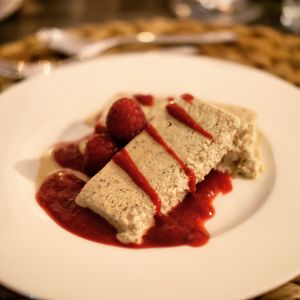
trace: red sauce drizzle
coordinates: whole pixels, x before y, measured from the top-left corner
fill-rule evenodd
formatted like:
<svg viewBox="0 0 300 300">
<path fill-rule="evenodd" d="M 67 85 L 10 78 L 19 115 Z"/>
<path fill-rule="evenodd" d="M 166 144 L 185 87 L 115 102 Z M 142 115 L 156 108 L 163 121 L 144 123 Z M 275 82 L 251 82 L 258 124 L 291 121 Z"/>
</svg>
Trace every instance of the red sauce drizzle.
<svg viewBox="0 0 300 300">
<path fill-rule="evenodd" d="M 187 102 L 192 103 L 194 98 L 194 96 L 188 93 L 185 93 L 181 95 L 181 98 Z"/>
<path fill-rule="evenodd" d="M 168 96 L 167 98 L 168 102 L 170 102 L 174 101 L 175 98 L 172 96 Z"/>
<path fill-rule="evenodd" d="M 88 209 L 78 206 L 74 200 L 86 183 L 74 175 L 66 171 L 60 171 L 51 175 L 44 181 L 37 194 L 37 200 L 40 205 L 57 224 L 72 233 L 83 238 L 104 244 L 121 247 L 134 248 L 166 247 L 183 245 L 198 246 L 204 245 L 210 238 L 209 234 L 204 227 L 205 222 L 214 215 L 214 210 L 212 204 L 213 199 L 220 193 L 226 193 L 232 190 L 231 179 L 227 174 L 216 171 L 212 171 L 202 182 L 197 184 L 197 189 L 195 193 L 188 194 L 185 199 L 172 210 L 168 216 L 156 215 L 155 220 L 155 224 L 147 233 L 144 237 L 144 242 L 140 245 L 125 245 L 119 242 L 116 238 L 116 230 L 107 221 L 97 214 Z"/>
<path fill-rule="evenodd" d="M 53 156 L 56 162 L 61 166 L 65 168 L 71 168 L 75 170 L 81 171 L 83 172 L 85 168 L 85 166 L 84 155 L 80 152 L 79 148 L 80 140 L 79 141 L 62 143 L 55 145 L 53 152 Z"/>
<path fill-rule="evenodd" d="M 154 103 L 154 97 L 152 95 L 140 94 L 135 94 L 134 97 L 139 103 L 145 106 L 152 106 Z"/>
<path fill-rule="evenodd" d="M 167 144 L 154 127 L 150 124 L 148 124 L 145 129 L 150 136 L 157 142 L 166 149 L 167 152 L 177 161 L 184 171 L 188 178 L 189 182 L 189 188 L 190 192 L 195 192 L 196 190 L 196 177 L 194 171 L 185 164 L 178 156 Z"/>
<path fill-rule="evenodd" d="M 167 110 L 170 115 L 187 126 L 193 129 L 199 133 L 200 134 L 209 139 L 213 139 L 213 137 L 210 133 L 206 131 L 197 123 L 194 120 L 186 111 L 185 109 L 176 103 L 168 103 L 166 107 Z"/>
<path fill-rule="evenodd" d="M 139 187 L 144 190 L 144 192 L 148 195 L 155 206 L 156 208 L 156 212 L 158 215 L 160 214 L 161 202 L 156 192 L 151 186 L 147 180 L 144 176 L 139 170 L 134 162 L 131 158 L 127 151 L 123 148 L 113 156 L 113 161 L 125 171 L 128 173 L 128 174 Z"/>
</svg>

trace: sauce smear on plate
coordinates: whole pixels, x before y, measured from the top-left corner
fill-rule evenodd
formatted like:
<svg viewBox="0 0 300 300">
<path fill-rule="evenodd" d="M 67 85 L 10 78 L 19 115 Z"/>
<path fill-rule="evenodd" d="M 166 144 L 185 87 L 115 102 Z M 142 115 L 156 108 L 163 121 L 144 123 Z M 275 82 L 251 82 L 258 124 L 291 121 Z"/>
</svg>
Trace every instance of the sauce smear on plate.
<svg viewBox="0 0 300 300">
<path fill-rule="evenodd" d="M 213 199 L 220 193 L 226 193 L 232 190 L 231 177 L 226 174 L 216 171 L 212 171 L 201 183 L 197 184 L 196 192 L 188 194 L 185 199 L 170 212 L 168 216 L 156 215 L 155 220 L 155 224 L 144 237 L 144 242 L 140 245 L 125 245 L 119 242 L 116 238 L 116 230 L 107 221 L 97 214 L 86 208 L 83 208 L 77 205 L 74 200 L 84 185 L 86 183 L 68 171 L 60 171 L 51 175 L 44 181 L 39 190 L 37 196 L 37 200 L 40 205 L 57 224 L 76 235 L 93 241 L 109 245 L 122 247 L 133 248 L 167 247 L 184 245 L 197 246 L 204 245 L 209 239 L 209 235 L 204 226 L 205 222 L 214 215 L 214 210 L 212 204 Z"/>
</svg>

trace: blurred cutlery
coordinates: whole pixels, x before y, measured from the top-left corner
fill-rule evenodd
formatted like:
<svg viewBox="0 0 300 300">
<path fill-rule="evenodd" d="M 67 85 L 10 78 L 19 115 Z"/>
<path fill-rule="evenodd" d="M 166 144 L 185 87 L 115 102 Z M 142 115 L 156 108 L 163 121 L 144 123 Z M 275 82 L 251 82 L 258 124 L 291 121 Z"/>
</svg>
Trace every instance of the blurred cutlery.
<svg viewBox="0 0 300 300">
<path fill-rule="evenodd" d="M 26 62 L 22 61 L 17 61 L 17 62 L 9 60 L 1 59 L 0 60 L 0 76 L 4 77 L 9 79 L 18 80 L 30 77 L 37 74 L 47 74 L 51 73 L 53 69 L 57 67 L 57 64 L 54 63 L 49 61 L 41 61 L 33 63 Z"/>
<path fill-rule="evenodd" d="M 42 74 L 46 75 L 51 73 L 55 69 L 60 66 L 70 64 L 80 60 L 72 57 L 58 62 L 42 61 L 34 62 L 14 61 L 10 60 L 0 59 L 0 76 L 10 79 L 15 80 L 19 80 L 27 78 L 35 75 Z M 162 50 L 159 50 L 159 52 L 167 52 L 178 53 L 188 55 L 196 54 L 197 50 L 193 47 L 189 46 L 182 46 L 180 47 L 174 47 Z"/>
<path fill-rule="evenodd" d="M 118 36 L 104 39 L 99 41 L 93 42 L 75 36 L 63 30 L 56 28 L 45 28 L 38 31 L 36 35 L 39 40 L 51 49 L 69 56 L 75 56 L 81 59 L 88 59 L 96 56 L 107 50 L 117 46 L 134 44 L 169 45 L 191 45 L 212 44 L 227 43 L 237 41 L 237 34 L 231 31 L 226 30 L 202 33 L 168 35 L 158 35 L 151 32 L 141 32 L 135 35 L 122 36 Z"/>
<path fill-rule="evenodd" d="M 57 63 L 46 61 L 41 61 L 32 63 L 21 61 L 16 62 L 2 59 L 0 59 L 0 76 L 18 80 L 30 77 L 39 74 L 49 74 L 54 69 L 59 66 L 79 61 L 90 59 L 108 50 L 117 46 L 131 44 L 149 44 L 172 45 L 178 46 L 171 51 L 180 52 L 182 47 L 186 45 L 215 44 L 233 42 L 237 40 L 237 34 L 231 31 L 222 31 L 197 34 L 165 35 L 158 35 L 148 32 L 142 32 L 136 35 L 128 36 L 122 36 L 114 37 L 95 42 L 91 42 L 84 39 L 78 38 L 60 29 L 51 29 L 42 29 L 37 33 L 38 39 L 44 43 L 50 48 L 56 51 L 70 56 L 70 58 Z M 192 53 L 193 51 L 190 47 L 189 51 Z"/>
</svg>

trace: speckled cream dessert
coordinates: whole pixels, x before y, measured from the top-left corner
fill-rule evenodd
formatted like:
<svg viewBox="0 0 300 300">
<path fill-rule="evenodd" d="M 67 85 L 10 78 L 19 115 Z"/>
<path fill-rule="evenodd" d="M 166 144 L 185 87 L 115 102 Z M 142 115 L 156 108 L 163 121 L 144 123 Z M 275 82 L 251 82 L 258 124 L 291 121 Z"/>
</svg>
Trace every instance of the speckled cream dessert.
<svg viewBox="0 0 300 300">
<path fill-rule="evenodd" d="M 251 179 L 257 178 L 261 172 L 262 166 L 259 156 L 258 138 L 257 117 L 254 112 L 246 108 L 233 105 L 218 103 L 213 104 L 226 112 L 234 115 L 240 119 L 241 125 L 238 129 L 234 142 L 234 146 L 224 157 L 220 163 L 216 168 L 221 171 L 225 171 L 231 175 Z M 87 119 L 87 123 L 94 126 L 95 120 L 95 116 L 99 116 L 98 122 L 105 124 L 106 117 L 110 107 L 111 107 L 112 103 L 121 97 L 133 97 L 134 95 L 128 92 L 124 92 L 115 95 L 111 98 L 100 112 Z M 166 97 L 153 97 L 153 105 L 141 105 L 146 115 L 148 120 L 151 120 L 159 111 L 165 109 Z"/>
<path fill-rule="evenodd" d="M 182 160 L 195 174 L 197 182 L 201 181 L 211 170 L 217 166 L 227 152 L 234 148 L 234 139 L 241 125 L 239 118 L 213 105 L 195 99 L 191 104 L 181 99 L 176 99 L 177 103 L 186 110 L 191 117 L 213 136 L 210 140 L 169 115 L 165 109 L 156 109 L 150 118 L 152 119 L 150 123 L 165 141 L 178 155 Z M 129 175 L 112 160 L 102 169 L 102 170 L 89 180 L 76 198 L 76 203 L 83 207 L 87 207 L 102 216 L 118 230 L 117 237 L 122 243 L 141 243 L 143 236 L 154 223 L 154 217 L 157 212 L 155 206 L 147 194 L 140 188 L 136 184 Z M 125 148 L 136 165 L 158 195 L 161 202 L 161 213 L 166 214 L 175 206 L 184 199 L 189 190 L 188 178 L 176 160 L 144 130 L 129 143 Z"/>
</svg>

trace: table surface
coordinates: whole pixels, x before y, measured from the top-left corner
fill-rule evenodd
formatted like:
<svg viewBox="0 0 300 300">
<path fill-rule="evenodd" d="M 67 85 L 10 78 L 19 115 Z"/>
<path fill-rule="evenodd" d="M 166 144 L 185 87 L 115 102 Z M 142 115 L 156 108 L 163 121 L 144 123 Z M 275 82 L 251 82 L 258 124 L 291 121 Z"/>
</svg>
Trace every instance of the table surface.
<svg viewBox="0 0 300 300">
<path fill-rule="evenodd" d="M 157 15 L 170 17 L 174 16 L 169 6 L 170 1 L 164 0 L 146 0 L 142 1 L 138 0 L 68 0 L 61 1 L 44 0 L 26 0 L 19 11 L 0 23 L 0 43 L 5 43 L 22 38 L 26 35 L 33 33 L 41 27 L 50 26 L 62 27 L 75 26 L 83 23 L 104 21 L 110 19 L 129 19 L 139 17 L 152 17 Z M 283 29 L 280 25 L 279 19 L 280 15 L 280 0 L 253 0 L 264 8 L 264 13 L 261 18 L 256 21 L 255 24 L 262 24 L 271 25 L 279 29 Z"/>
</svg>

